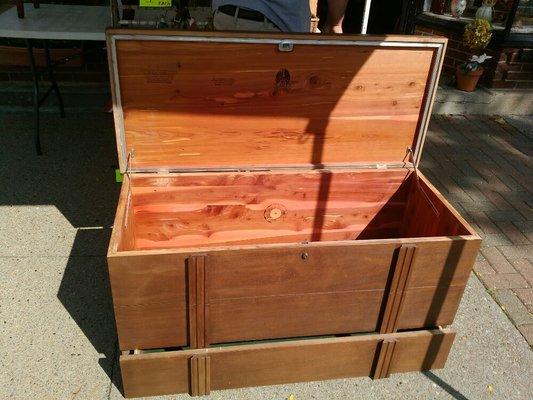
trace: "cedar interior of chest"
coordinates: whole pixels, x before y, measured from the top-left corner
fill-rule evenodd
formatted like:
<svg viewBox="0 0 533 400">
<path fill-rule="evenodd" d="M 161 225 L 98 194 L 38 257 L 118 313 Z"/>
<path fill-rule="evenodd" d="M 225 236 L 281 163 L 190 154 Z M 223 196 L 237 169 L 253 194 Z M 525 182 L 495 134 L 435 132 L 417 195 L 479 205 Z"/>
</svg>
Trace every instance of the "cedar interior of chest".
<svg viewBox="0 0 533 400">
<path fill-rule="evenodd" d="M 190 248 L 254 244 L 297 243 L 308 242 L 469 235 L 473 233 L 436 190 L 419 172 L 419 179 L 413 171 L 405 168 L 383 170 L 356 170 L 277 172 L 158 174 L 131 174 L 129 180 L 129 190 L 122 232 L 117 251 Z"/>
</svg>

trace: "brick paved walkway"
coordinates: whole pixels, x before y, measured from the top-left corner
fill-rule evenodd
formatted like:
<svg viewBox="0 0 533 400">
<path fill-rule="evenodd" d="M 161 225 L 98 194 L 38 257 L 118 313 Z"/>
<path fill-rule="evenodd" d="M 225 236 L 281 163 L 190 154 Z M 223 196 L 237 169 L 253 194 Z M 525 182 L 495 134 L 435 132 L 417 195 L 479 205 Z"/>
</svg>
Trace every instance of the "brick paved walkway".
<svg viewBox="0 0 533 400">
<path fill-rule="evenodd" d="M 474 269 L 479 278 L 529 343 L 533 345 L 533 169 L 533 118 L 513 117 L 508 118 L 467 116 L 433 116 L 423 155 L 421 169 L 472 225 L 483 239 L 482 248 Z"/>
</svg>

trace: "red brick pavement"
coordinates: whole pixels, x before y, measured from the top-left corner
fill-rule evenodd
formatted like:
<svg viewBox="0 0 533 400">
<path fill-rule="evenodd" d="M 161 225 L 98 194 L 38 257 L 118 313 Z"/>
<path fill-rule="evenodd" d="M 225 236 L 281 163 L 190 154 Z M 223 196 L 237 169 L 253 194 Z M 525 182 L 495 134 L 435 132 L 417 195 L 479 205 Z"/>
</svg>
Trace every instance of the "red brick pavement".
<svg viewBox="0 0 533 400">
<path fill-rule="evenodd" d="M 478 116 L 433 116 L 422 159 L 421 169 L 472 225 L 483 239 L 482 249 L 474 268 L 476 274 L 527 340 L 533 346 L 533 168 L 533 118 L 509 118 Z"/>
</svg>

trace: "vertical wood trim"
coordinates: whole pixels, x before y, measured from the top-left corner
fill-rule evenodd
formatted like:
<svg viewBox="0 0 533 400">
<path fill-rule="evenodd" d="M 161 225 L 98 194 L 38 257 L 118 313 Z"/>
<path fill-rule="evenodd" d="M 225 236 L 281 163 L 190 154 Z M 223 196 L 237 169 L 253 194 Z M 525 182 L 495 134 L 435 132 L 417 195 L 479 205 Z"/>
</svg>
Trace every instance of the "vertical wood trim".
<svg viewBox="0 0 533 400">
<path fill-rule="evenodd" d="M 196 262 L 193 256 L 187 259 L 187 268 L 188 290 L 187 296 L 188 296 L 188 321 L 189 343 L 190 348 L 197 348 L 197 337 L 196 314 Z"/>
<path fill-rule="evenodd" d="M 405 256 L 402 270 L 402 274 L 400 278 L 400 283 L 398 289 L 396 293 L 393 311 L 392 316 L 389 327 L 389 332 L 396 332 L 397 330 L 399 318 L 401 314 L 403 307 L 405 297 L 405 293 L 408 287 L 412 269 L 415 260 L 416 252 L 416 246 L 405 246 Z"/>
<path fill-rule="evenodd" d="M 209 356 L 199 355 L 201 356 L 194 356 L 190 358 L 190 392 L 191 396 L 201 396 L 210 394 L 211 371 L 210 358 Z"/>
<path fill-rule="evenodd" d="M 405 292 L 408 286 L 409 281 L 416 254 L 416 246 L 412 245 L 402 245 L 399 250 L 397 261 L 394 267 L 393 277 L 387 298 L 385 309 L 379 331 L 379 333 L 391 333 L 396 332 L 399 318 L 403 307 Z"/>
<path fill-rule="evenodd" d="M 207 346 L 206 331 L 205 281 L 206 276 L 205 267 L 205 255 L 199 255 L 197 256 L 192 256 L 188 258 L 188 317 L 190 345 L 191 348 L 203 348 Z"/>
<path fill-rule="evenodd" d="M 207 356 L 203 359 L 205 359 L 205 379 L 204 377 L 205 385 L 205 394 L 208 395 L 210 394 L 211 386 L 211 361 L 210 363 L 211 357 Z"/>
<path fill-rule="evenodd" d="M 190 395 L 193 396 L 199 396 L 198 372 L 198 358 L 197 356 L 193 356 L 190 360 Z"/>
<path fill-rule="evenodd" d="M 396 340 L 390 340 L 387 344 L 387 349 L 384 359 L 383 367 L 382 372 L 382 378 L 386 378 L 390 377 L 390 367 L 392 363 L 397 342 Z"/>
<path fill-rule="evenodd" d="M 373 379 L 377 379 L 388 378 L 390 375 L 390 366 L 392 362 L 395 348 L 397 340 L 393 339 L 385 339 L 380 343 L 378 353 L 378 359 L 374 373 L 372 377 Z"/>
<path fill-rule="evenodd" d="M 198 348 L 203 348 L 207 346 L 206 339 L 205 330 L 206 326 L 205 321 L 205 256 L 195 256 L 196 264 L 196 274 L 197 272 L 196 280 L 197 308 L 196 306 L 197 344 Z"/>
<path fill-rule="evenodd" d="M 206 391 L 205 382 L 205 375 L 206 371 L 205 364 L 206 357 L 202 357 L 198 359 L 197 367 L 198 365 L 197 371 L 198 377 L 197 375 L 197 380 L 196 380 L 198 384 L 197 391 L 199 395 L 204 395 Z"/>
</svg>

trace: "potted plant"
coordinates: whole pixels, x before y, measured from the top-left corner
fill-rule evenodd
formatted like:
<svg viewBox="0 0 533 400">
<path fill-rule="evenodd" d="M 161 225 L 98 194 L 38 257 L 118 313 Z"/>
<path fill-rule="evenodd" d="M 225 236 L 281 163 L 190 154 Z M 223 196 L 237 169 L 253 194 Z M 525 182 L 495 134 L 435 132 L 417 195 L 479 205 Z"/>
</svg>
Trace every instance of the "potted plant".
<svg viewBox="0 0 533 400">
<path fill-rule="evenodd" d="M 488 59 L 493 58 L 485 54 L 479 56 L 475 55 L 471 57 L 469 61 L 462 64 L 458 67 L 456 75 L 457 79 L 457 89 L 464 91 L 471 92 L 475 90 L 478 82 L 483 72 L 483 68 L 479 66 Z"/>
<path fill-rule="evenodd" d="M 456 71 L 457 83 L 457 88 L 464 91 L 474 91 L 483 72 L 483 68 L 479 66 L 485 61 L 491 57 L 484 54 L 479 55 L 483 49 L 487 48 L 492 36 L 492 28 L 489 21 L 482 19 L 475 19 L 467 25 L 463 37 L 463 42 L 466 48 L 470 50 L 474 55 L 466 62 L 458 66 Z"/>
</svg>

